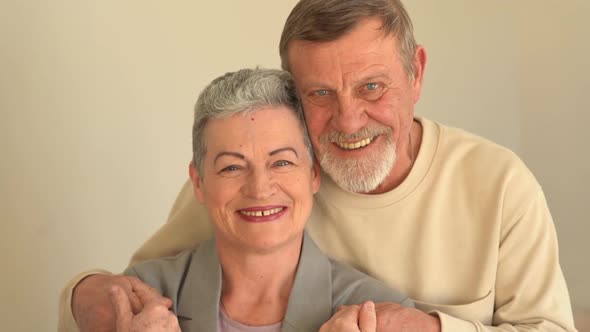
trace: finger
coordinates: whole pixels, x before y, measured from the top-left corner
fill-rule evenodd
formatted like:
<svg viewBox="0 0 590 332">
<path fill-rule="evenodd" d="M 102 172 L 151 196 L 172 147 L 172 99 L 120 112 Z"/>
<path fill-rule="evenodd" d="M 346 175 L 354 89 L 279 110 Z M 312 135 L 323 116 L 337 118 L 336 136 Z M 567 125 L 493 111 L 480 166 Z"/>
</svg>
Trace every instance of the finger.
<svg viewBox="0 0 590 332">
<path fill-rule="evenodd" d="M 361 332 L 375 332 L 376 330 L 377 319 L 376 318 L 375 304 L 371 301 L 366 301 L 361 307 L 358 314 L 358 325 Z"/>
<path fill-rule="evenodd" d="M 357 307 L 357 308 L 360 306 L 356 305 L 341 305 L 337 307 L 336 312 L 343 311 L 341 310 L 346 310 L 348 308 L 353 307 Z"/>
<path fill-rule="evenodd" d="M 385 310 L 390 310 L 402 308 L 404 307 L 400 305 L 401 304 L 390 302 L 378 302 L 380 303 L 375 303 L 375 307 L 376 311 Z"/>
<path fill-rule="evenodd" d="M 139 297 L 132 290 L 126 295 L 128 295 L 132 310 L 133 314 L 138 314 L 143 310 L 144 306 L 144 305 Z"/>
<path fill-rule="evenodd" d="M 356 305 L 352 305 L 350 306 L 346 306 L 341 310 L 334 315 L 334 317 L 336 317 L 347 326 L 352 325 L 357 326 L 358 322 L 358 318 L 360 306 Z"/>
<path fill-rule="evenodd" d="M 155 288 L 151 287 L 140 280 L 136 278 L 130 278 L 130 282 L 132 286 L 133 292 L 137 295 L 138 299 L 142 302 L 144 306 L 150 302 L 156 302 L 161 304 L 169 308 L 172 304 L 171 300 L 161 295 Z"/>
<path fill-rule="evenodd" d="M 358 321 L 358 315 L 359 305 L 353 305 L 349 306 L 341 305 L 330 319 L 321 326 L 320 332 L 345 332 L 352 331 L 359 332 Z"/>
<path fill-rule="evenodd" d="M 110 290 L 110 295 L 109 297 L 114 308 L 116 320 L 116 331 L 128 331 L 131 325 L 131 321 L 133 316 L 130 303 L 127 294 L 118 286 L 113 286 Z"/>
</svg>

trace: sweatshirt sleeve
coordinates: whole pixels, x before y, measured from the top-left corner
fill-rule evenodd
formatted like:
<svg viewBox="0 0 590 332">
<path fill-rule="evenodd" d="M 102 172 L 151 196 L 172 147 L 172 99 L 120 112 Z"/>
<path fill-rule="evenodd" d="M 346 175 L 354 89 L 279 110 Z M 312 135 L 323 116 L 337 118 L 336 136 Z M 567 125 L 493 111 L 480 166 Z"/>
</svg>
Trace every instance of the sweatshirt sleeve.
<svg viewBox="0 0 590 332">
<path fill-rule="evenodd" d="M 557 236 L 551 215 L 541 188 L 537 185 L 536 190 L 529 204 L 511 210 L 509 206 L 507 210 L 520 211 L 515 216 L 506 216 L 502 230 L 494 298 L 495 306 L 491 326 L 484 326 L 481 322 L 458 319 L 449 312 L 444 313 L 437 311 L 432 313 L 439 315 L 443 332 L 493 332 L 541 331 L 554 332 L 577 331 L 574 325 L 569 296 L 564 277 L 559 262 Z M 510 206 L 510 201 L 504 203 Z"/>
<path fill-rule="evenodd" d="M 212 231 L 205 206 L 200 204 L 194 196 L 190 179 L 184 184 L 173 206 L 166 223 L 134 253 L 131 259 L 130 266 L 141 261 L 168 256 L 174 256 L 184 250 L 193 249 L 212 235 Z"/>
<path fill-rule="evenodd" d="M 74 289 L 79 282 L 90 275 L 99 274 L 111 274 L 110 272 L 97 269 L 84 272 L 77 275 L 68 282 L 60 294 L 58 312 L 58 332 L 78 332 L 79 329 L 73 315 L 72 308 L 72 297 Z"/>
<path fill-rule="evenodd" d="M 166 223 L 133 254 L 130 265 L 150 259 L 176 255 L 186 249 L 192 249 L 211 236 L 212 232 L 205 207 L 199 204 L 196 200 L 192 191 L 192 185 L 189 178 L 182 188 L 173 206 Z M 58 321 L 58 332 L 75 332 L 79 331 L 74 318 L 71 307 L 73 291 L 77 284 L 86 277 L 93 274 L 112 274 L 103 270 L 94 270 L 79 274 L 67 284 L 60 295 Z"/>
</svg>

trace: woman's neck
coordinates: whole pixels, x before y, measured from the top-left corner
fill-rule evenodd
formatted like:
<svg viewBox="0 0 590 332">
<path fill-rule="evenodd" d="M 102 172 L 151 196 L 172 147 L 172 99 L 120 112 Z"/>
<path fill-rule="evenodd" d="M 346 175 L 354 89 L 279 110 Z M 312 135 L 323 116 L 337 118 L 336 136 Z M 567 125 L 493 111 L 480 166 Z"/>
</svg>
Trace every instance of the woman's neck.
<svg viewBox="0 0 590 332">
<path fill-rule="evenodd" d="M 269 325 L 282 321 L 285 314 L 289 297 L 293 284 L 301 250 L 303 234 L 288 243 L 278 248 L 264 252 L 250 250 L 233 246 L 227 246 L 218 238 L 217 249 L 223 273 L 222 278 L 221 307 L 225 309 L 227 315 L 232 319 L 247 325 Z"/>
</svg>

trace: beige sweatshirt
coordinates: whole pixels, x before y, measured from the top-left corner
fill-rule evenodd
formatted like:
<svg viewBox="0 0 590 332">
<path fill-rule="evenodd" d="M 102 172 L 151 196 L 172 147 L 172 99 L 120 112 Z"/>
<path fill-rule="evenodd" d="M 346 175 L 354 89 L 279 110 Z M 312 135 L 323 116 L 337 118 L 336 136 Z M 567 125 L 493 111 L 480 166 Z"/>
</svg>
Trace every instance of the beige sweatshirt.
<svg viewBox="0 0 590 332">
<path fill-rule="evenodd" d="M 423 127 L 422 145 L 411 172 L 402 184 L 390 192 L 379 195 L 364 195 L 343 191 L 323 173 L 321 191 L 316 195 L 314 209 L 307 227 L 310 234 L 325 253 L 338 260 L 346 262 L 408 294 L 420 309 L 437 314 L 441 319 L 443 332 L 500 331 L 575 331 L 567 288 L 559 263 L 557 239 L 553 222 L 541 187 L 526 166 L 510 151 L 474 135 L 418 117 Z M 134 254 L 132 262 L 170 255 L 195 246 L 212 234 L 204 207 L 197 204 L 188 181 L 183 188 L 165 225 Z M 71 312 L 71 292 L 78 280 L 91 271 L 74 279 L 63 291 L 60 306 L 60 331 L 77 331 Z"/>
</svg>

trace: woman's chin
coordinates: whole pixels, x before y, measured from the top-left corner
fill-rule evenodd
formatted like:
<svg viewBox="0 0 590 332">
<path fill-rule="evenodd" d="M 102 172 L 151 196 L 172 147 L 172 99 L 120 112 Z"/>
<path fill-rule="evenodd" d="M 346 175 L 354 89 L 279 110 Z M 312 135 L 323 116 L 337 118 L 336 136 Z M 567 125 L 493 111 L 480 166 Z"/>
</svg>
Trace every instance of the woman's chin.
<svg viewBox="0 0 590 332">
<path fill-rule="evenodd" d="M 299 247 L 302 235 L 302 231 L 294 234 L 275 234 L 277 233 L 261 235 L 263 234 L 257 234 L 253 236 L 242 237 L 239 242 L 240 242 L 239 248 L 242 253 L 250 253 L 267 254 L 278 253 L 282 251 L 282 249 L 293 248 L 299 249 Z"/>
</svg>

